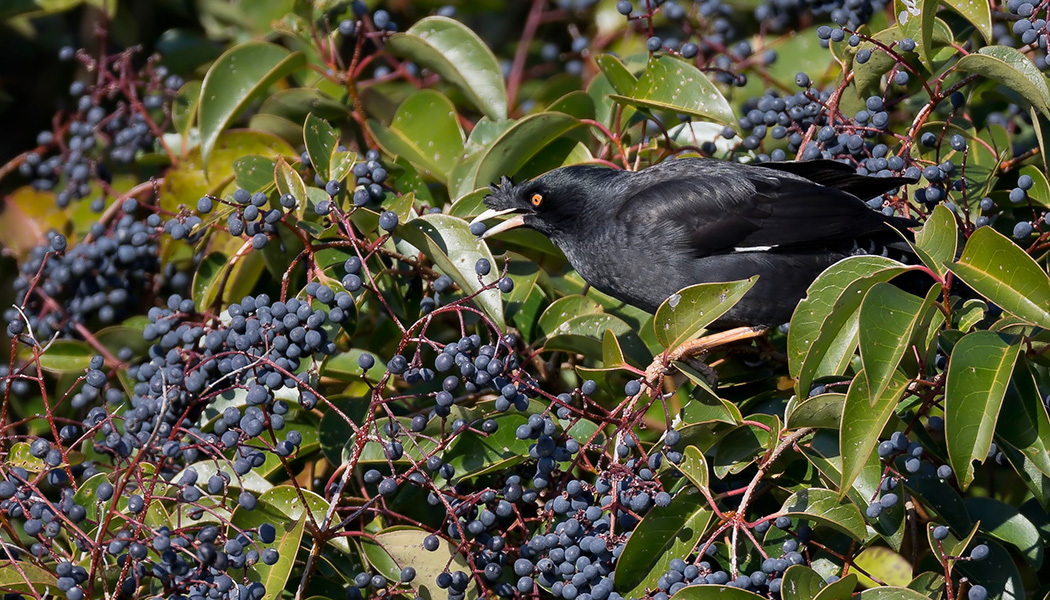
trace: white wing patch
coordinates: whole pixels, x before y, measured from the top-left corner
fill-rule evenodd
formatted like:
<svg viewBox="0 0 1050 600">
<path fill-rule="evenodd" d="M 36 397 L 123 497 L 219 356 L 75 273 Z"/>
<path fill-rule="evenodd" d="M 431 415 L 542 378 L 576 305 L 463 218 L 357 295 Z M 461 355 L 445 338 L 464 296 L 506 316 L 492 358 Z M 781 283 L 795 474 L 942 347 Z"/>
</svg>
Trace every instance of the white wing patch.
<svg viewBox="0 0 1050 600">
<path fill-rule="evenodd" d="M 771 245 L 769 246 L 762 246 L 740 247 L 734 247 L 734 252 L 742 253 L 749 252 L 764 252 L 769 251 L 777 247 L 777 245 Z"/>
</svg>

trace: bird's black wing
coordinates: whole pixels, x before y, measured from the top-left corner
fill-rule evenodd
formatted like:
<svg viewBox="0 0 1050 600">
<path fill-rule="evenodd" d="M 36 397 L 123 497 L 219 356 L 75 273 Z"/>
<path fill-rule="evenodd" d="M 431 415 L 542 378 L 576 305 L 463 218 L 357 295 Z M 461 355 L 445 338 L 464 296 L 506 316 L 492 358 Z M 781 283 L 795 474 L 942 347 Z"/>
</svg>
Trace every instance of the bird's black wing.
<svg viewBox="0 0 1050 600">
<path fill-rule="evenodd" d="M 816 248 L 880 233 L 891 233 L 887 225 L 908 225 L 906 220 L 889 218 L 868 208 L 865 203 L 853 195 L 786 172 L 712 160 L 682 159 L 666 162 L 637 173 L 631 180 L 627 199 L 620 207 L 617 216 L 634 235 L 654 235 L 690 249 L 695 256 L 774 249 L 778 250 Z"/>
<path fill-rule="evenodd" d="M 807 161 L 787 161 L 756 163 L 761 167 L 794 174 L 819 184 L 837 189 L 862 199 L 873 198 L 907 184 L 915 183 L 915 179 L 904 177 L 874 177 L 857 174 L 853 167 L 836 161 L 828 160 L 811 160 Z"/>
</svg>

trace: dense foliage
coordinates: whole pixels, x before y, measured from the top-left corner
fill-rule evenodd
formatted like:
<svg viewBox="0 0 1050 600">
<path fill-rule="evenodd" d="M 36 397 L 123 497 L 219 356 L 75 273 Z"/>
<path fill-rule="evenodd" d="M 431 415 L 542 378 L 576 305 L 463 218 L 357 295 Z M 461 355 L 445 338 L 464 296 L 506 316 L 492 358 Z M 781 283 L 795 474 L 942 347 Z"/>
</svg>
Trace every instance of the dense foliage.
<svg viewBox="0 0 1050 600">
<path fill-rule="evenodd" d="M 1050 390 L 1049 190 L 1044 139 L 1050 115 L 1047 3 L 1034 0 L 470 1 L 458 6 L 301 0 L 201 1 L 171 29 L 134 47 L 121 27 L 132 27 L 137 3 L 16 1 L 0 8 L 10 34 L 49 51 L 74 78 L 30 147 L 1 166 L 0 243 L 17 268 L 4 314 L 9 342 L 0 387 L 0 590 L 32 598 L 494 598 L 783 598 L 787 600 L 1044 598 L 1050 586 L 1043 548 L 1050 540 L 1050 420 L 1043 398 Z M 628 170 L 696 154 L 743 162 L 833 158 L 872 176 L 913 176 L 917 183 L 871 201 L 871 208 L 917 221 L 911 265 L 860 249 L 822 274 L 788 323 L 773 331 L 707 331 L 754 281 L 686 287 L 651 316 L 591 289 L 541 233 L 517 228 L 481 241 L 484 225 L 468 225 L 500 177 L 521 181 L 562 165 L 593 162 Z M 914 270 L 929 275 L 929 291 L 915 296 L 890 281 Z M 74 46 L 73 15 L 91 39 Z"/>
</svg>

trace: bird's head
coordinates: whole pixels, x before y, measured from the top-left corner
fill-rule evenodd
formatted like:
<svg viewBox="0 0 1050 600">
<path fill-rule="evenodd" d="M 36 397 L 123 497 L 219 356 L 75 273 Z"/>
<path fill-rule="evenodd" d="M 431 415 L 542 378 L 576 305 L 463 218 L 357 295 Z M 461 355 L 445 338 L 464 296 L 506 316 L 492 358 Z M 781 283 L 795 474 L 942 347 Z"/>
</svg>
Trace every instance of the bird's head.
<svg viewBox="0 0 1050 600">
<path fill-rule="evenodd" d="M 513 216 L 487 230 L 482 237 L 488 237 L 513 228 L 524 226 L 537 230 L 549 236 L 578 227 L 579 223 L 590 212 L 592 200 L 601 197 L 600 189 L 607 179 L 619 172 L 592 165 L 580 165 L 556 169 L 532 180 L 519 184 L 512 183 L 509 178 L 503 177 L 498 185 L 490 185 L 490 195 L 483 200 L 488 209 L 473 219 L 472 224 L 503 215 Z"/>
</svg>

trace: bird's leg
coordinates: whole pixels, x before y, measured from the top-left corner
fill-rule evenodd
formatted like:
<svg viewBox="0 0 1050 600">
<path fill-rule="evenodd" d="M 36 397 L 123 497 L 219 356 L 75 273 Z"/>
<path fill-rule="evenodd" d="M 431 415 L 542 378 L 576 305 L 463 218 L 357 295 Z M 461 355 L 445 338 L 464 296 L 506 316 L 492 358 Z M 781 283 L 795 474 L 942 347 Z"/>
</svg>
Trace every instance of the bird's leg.
<svg viewBox="0 0 1050 600">
<path fill-rule="evenodd" d="M 651 386 L 656 384 L 666 371 L 668 365 L 675 361 L 681 361 L 689 357 L 704 354 L 715 348 L 729 344 L 762 336 L 767 332 L 768 328 L 760 326 L 746 326 L 719 332 L 687 342 L 655 358 L 653 362 L 646 370 L 646 380 Z M 711 368 L 704 364 L 705 369 L 701 369 L 702 373 Z"/>
</svg>

